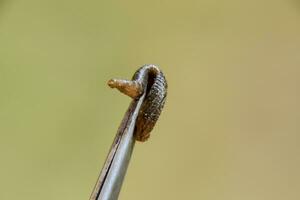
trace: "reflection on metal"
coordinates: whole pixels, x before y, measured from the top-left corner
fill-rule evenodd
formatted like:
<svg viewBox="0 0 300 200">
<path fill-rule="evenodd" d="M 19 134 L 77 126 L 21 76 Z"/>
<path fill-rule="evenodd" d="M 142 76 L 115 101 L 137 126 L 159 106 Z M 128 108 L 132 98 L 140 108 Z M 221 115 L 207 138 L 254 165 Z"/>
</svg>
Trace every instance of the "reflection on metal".
<svg viewBox="0 0 300 200">
<path fill-rule="evenodd" d="M 142 103 L 145 97 L 145 94 L 137 100 L 133 100 L 126 113 L 120 126 L 110 150 L 103 168 L 89 200 L 117 200 L 122 184 L 131 156 L 135 144 L 134 131 L 135 123 Z"/>
</svg>

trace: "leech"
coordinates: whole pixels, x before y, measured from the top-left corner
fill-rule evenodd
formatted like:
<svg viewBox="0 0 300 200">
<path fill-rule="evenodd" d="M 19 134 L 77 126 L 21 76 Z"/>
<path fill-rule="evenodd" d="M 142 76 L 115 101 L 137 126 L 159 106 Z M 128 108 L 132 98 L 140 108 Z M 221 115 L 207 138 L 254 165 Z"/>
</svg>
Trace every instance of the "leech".
<svg viewBox="0 0 300 200">
<path fill-rule="evenodd" d="M 112 79 L 108 81 L 108 85 L 112 88 L 117 88 L 121 92 L 134 99 L 138 98 L 146 91 L 146 96 L 139 113 L 136 123 L 135 134 L 136 140 L 144 142 L 150 137 L 150 133 L 159 117 L 164 105 L 167 93 L 167 83 L 165 78 L 163 74 L 156 65 L 146 65 L 138 69 L 131 80 L 116 79 Z"/>
<path fill-rule="evenodd" d="M 118 130 L 103 167 L 91 195 L 89 200 L 113 200 L 117 199 L 122 185 L 134 146 L 136 140 L 141 141 L 145 141 L 149 138 L 151 130 L 152 130 L 159 116 L 164 105 L 167 93 L 167 83 L 163 74 L 155 65 L 146 65 L 137 70 L 131 81 L 129 80 L 111 79 L 107 84 L 112 88 L 116 88 L 123 93 L 129 96 L 133 99 L 124 117 Z"/>
</svg>

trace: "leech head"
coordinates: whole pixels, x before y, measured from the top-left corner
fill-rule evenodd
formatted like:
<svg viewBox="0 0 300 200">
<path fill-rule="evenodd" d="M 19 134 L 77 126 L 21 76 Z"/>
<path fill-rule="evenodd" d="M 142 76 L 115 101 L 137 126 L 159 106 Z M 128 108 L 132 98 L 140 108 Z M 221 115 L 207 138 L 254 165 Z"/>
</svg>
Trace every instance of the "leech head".
<svg viewBox="0 0 300 200">
<path fill-rule="evenodd" d="M 143 92 L 143 90 L 141 84 L 136 81 L 125 80 L 121 79 L 112 79 L 108 81 L 108 83 L 109 87 L 114 88 L 116 88 L 121 92 L 130 97 L 134 99 L 139 97 Z"/>
</svg>

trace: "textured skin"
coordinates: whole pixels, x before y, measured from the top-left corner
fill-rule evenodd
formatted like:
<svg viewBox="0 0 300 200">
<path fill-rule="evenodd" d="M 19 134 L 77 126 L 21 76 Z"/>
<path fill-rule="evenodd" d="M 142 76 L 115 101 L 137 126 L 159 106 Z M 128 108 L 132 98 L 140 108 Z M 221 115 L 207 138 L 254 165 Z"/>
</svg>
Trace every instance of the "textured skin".
<svg viewBox="0 0 300 200">
<path fill-rule="evenodd" d="M 142 89 L 146 92 L 146 96 L 144 101 L 142 104 L 139 114 L 137 118 L 135 134 L 136 140 L 144 142 L 150 137 L 150 133 L 154 127 L 154 126 L 160 115 L 166 100 L 167 92 L 167 83 L 165 78 L 162 72 L 154 65 L 145 65 L 136 72 L 133 77 L 133 81 L 136 81 L 142 85 Z"/>
</svg>

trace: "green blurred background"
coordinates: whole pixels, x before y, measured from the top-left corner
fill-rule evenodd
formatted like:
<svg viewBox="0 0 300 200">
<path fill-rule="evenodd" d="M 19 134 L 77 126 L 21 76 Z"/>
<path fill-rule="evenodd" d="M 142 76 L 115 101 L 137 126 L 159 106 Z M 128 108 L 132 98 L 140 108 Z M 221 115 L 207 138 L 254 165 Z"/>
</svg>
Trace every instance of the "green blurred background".
<svg viewBox="0 0 300 200">
<path fill-rule="evenodd" d="M 299 92 L 300 78 L 300 2 L 295 0 L 237 1 L 196 0 L 178 1 L 155 0 L 149 1 L 103 1 L 53 0 L 49 1 L 31 0 L 0 0 L 0 165 L 0 200 L 18 199 L 75 200 L 88 199 L 120 122 L 130 102 L 129 98 L 107 87 L 106 81 L 111 78 L 130 78 L 138 67 L 147 63 L 157 64 L 163 69 L 169 84 L 168 98 L 163 113 L 148 142 L 137 143 L 120 196 L 121 200 L 138 199 L 194 199 L 217 200 L 292 200 L 300 199 L 300 120 Z"/>
</svg>

